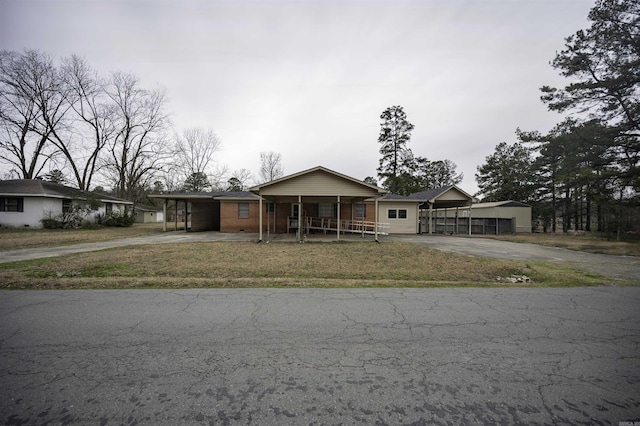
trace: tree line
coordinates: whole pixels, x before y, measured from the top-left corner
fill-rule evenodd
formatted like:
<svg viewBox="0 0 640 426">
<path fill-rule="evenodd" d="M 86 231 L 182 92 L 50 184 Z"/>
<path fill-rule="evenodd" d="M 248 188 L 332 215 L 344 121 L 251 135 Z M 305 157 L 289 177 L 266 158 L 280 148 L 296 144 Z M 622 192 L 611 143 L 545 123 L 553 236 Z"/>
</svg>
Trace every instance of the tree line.
<svg viewBox="0 0 640 426">
<path fill-rule="evenodd" d="M 3 178 L 35 179 L 40 178 L 70 185 L 82 190 L 103 189 L 102 184 L 108 184 L 115 196 L 138 202 L 149 192 L 169 191 L 244 190 L 254 179 L 246 168 L 230 172 L 227 166 L 219 165 L 215 156 L 223 144 L 213 130 L 196 127 L 178 131 L 172 127 L 171 118 L 166 110 L 167 102 L 166 90 L 161 87 L 147 88 L 136 75 L 119 71 L 103 76 L 91 67 L 86 60 L 75 55 L 61 59 L 58 64 L 46 53 L 34 50 L 0 52 L 0 162 L 9 169 L 3 172 Z M 261 156 L 260 178 L 266 179 L 283 173 L 280 153 L 264 152 Z"/>
<path fill-rule="evenodd" d="M 487 201 L 516 200 L 531 204 L 535 216 L 543 228 L 554 232 L 561 226 L 563 230 L 603 231 L 617 234 L 640 231 L 640 2 L 629 0 L 598 0 L 589 13 L 590 28 L 578 31 L 566 39 L 564 49 L 556 53 L 550 65 L 570 81 L 562 88 L 543 86 L 541 100 L 550 110 L 565 114 L 565 118 L 548 133 L 516 130 L 517 141 L 511 144 L 502 141 L 477 169 L 478 196 Z"/>
</svg>

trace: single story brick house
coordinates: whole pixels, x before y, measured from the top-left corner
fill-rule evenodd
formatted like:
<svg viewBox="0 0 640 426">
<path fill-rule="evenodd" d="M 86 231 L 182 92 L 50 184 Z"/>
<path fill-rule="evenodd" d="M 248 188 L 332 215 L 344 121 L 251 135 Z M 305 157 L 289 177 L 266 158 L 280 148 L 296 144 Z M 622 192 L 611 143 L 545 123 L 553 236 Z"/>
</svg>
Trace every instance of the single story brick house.
<svg viewBox="0 0 640 426">
<path fill-rule="evenodd" d="M 98 209 L 91 212 L 85 219 L 91 222 L 95 221 L 96 215 L 103 215 L 112 211 L 123 212 L 132 207 L 134 203 L 104 194 L 84 191 L 54 183 L 37 179 L 33 180 L 24 179 L 20 180 L 8 180 L 0 181 L 0 226 L 7 227 L 19 227 L 42 228 L 42 219 L 59 217 L 70 210 L 73 204 L 85 201 L 91 198 L 100 202 Z"/>
<path fill-rule="evenodd" d="M 187 211 L 187 231 L 251 232 L 259 234 L 259 238 L 263 239 L 265 234 L 295 233 L 299 236 L 308 233 L 335 233 L 338 240 L 343 233 L 372 234 L 377 239 L 378 234 L 413 234 L 421 232 L 420 215 L 425 208 L 434 211 L 447 207 L 458 207 L 469 208 L 472 198 L 457 187 L 451 186 L 435 191 L 413 194 L 407 197 L 389 193 L 384 189 L 323 167 L 319 166 L 252 187 L 249 191 L 235 192 L 171 193 L 151 196 L 164 200 L 164 209 L 168 208 L 168 201 L 174 201 L 176 210 L 182 205 Z M 176 220 L 173 229 L 178 229 Z M 165 221 L 165 231 L 169 224 Z"/>
</svg>

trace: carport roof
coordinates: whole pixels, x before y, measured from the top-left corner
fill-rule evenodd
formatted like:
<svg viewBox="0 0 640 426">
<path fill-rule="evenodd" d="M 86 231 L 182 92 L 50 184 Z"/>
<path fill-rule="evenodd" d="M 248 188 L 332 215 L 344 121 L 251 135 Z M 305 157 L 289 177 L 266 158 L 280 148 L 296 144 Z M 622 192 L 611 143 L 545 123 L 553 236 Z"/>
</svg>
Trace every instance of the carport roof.
<svg viewBox="0 0 640 426">
<path fill-rule="evenodd" d="M 470 206 L 473 200 L 472 196 L 467 193 L 455 185 L 449 185 L 438 188 L 431 189 L 411 194 L 407 196 L 410 199 L 422 202 L 423 203 L 436 209 L 441 208 L 466 207 Z"/>
<path fill-rule="evenodd" d="M 215 192 L 173 192 L 162 194 L 154 194 L 149 196 L 150 198 L 188 200 L 258 200 L 258 197 L 253 193 L 246 191 L 217 191 Z"/>
<path fill-rule="evenodd" d="M 471 208 L 482 208 L 505 207 L 531 207 L 527 204 L 511 200 L 507 200 L 503 201 L 493 202 L 488 202 L 474 203 Z"/>
<path fill-rule="evenodd" d="M 449 185 L 438 188 L 430 189 L 408 195 L 408 198 L 425 201 L 432 202 L 450 190 L 454 189 L 461 193 L 465 198 L 472 199 L 472 197 L 461 189 L 454 185 Z"/>
</svg>

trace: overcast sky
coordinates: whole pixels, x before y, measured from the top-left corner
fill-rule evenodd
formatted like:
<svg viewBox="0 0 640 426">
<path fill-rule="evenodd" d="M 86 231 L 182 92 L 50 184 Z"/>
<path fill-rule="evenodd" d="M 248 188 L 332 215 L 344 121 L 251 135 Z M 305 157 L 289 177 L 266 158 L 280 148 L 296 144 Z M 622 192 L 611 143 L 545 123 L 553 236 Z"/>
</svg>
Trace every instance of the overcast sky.
<svg viewBox="0 0 640 426">
<path fill-rule="evenodd" d="M 176 130 L 194 126 L 214 129 L 224 143 L 218 161 L 234 169 L 247 168 L 257 176 L 260 151 L 281 152 L 286 175 L 320 165 L 359 179 L 376 175 L 379 158 L 380 113 L 389 106 L 401 105 L 415 127 L 409 146 L 415 154 L 434 160 L 451 159 L 465 175 L 461 187 L 472 195 L 477 190 L 474 173 L 499 142 L 515 142 L 515 129 L 547 131 L 563 118 L 540 102 L 540 86 L 567 84 L 548 63 L 564 45 L 564 38 L 589 26 L 587 15 L 595 0 L 343 0 L 306 1 L 282 0 L 247 1 L 243 0 L 82 0 L 0 0 L 0 50 L 39 49 L 59 58 L 77 53 L 103 74 L 118 70 L 136 73 L 147 87 L 165 86 L 169 99 L 168 107 Z"/>
</svg>

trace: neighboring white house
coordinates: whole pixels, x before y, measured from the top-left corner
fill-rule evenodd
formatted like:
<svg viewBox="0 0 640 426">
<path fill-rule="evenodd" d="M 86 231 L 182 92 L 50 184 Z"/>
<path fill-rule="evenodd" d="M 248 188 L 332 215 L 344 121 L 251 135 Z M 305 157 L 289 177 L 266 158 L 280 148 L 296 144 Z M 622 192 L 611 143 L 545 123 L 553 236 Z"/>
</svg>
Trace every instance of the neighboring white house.
<svg viewBox="0 0 640 426">
<path fill-rule="evenodd" d="M 83 191 L 62 185 L 37 179 L 35 180 L 10 180 L 0 181 L 0 226 L 7 227 L 19 227 L 42 228 L 42 220 L 59 217 L 68 211 L 74 203 L 85 201 L 90 197 L 99 200 L 101 204 L 98 208 L 87 215 L 86 219 L 91 222 L 95 221 L 96 216 L 112 212 L 123 212 L 134 203 L 104 194 Z"/>
</svg>

